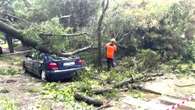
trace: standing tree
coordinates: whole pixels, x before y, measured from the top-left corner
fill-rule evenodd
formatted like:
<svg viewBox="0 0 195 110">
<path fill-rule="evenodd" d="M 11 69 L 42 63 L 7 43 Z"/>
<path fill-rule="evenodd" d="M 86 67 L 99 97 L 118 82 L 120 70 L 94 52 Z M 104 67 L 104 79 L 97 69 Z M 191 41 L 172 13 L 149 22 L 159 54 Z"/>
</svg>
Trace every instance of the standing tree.
<svg viewBox="0 0 195 110">
<path fill-rule="evenodd" d="M 101 60 L 102 54 L 101 47 L 102 49 L 102 32 L 101 34 L 102 30 L 102 23 L 106 12 L 108 8 L 109 2 L 109 0 L 103 0 L 102 3 L 102 12 L 100 17 L 98 21 L 97 33 L 98 41 L 98 67 L 101 68 L 102 66 Z"/>
</svg>

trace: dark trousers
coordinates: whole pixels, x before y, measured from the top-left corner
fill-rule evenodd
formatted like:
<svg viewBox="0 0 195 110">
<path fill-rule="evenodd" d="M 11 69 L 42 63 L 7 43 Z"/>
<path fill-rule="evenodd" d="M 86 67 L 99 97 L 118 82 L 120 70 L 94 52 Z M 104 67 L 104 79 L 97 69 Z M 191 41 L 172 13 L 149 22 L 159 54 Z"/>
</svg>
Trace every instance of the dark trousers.
<svg viewBox="0 0 195 110">
<path fill-rule="evenodd" d="M 0 54 L 3 54 L 3 51 L 1 47 L 0 48 Z"/>
<path fill-rule="evenodd" d="M 114 63 L 112 58 L 107 58 L 107 70 L 110 71 L 111 67 L 114 67 Z"/>
</svg>

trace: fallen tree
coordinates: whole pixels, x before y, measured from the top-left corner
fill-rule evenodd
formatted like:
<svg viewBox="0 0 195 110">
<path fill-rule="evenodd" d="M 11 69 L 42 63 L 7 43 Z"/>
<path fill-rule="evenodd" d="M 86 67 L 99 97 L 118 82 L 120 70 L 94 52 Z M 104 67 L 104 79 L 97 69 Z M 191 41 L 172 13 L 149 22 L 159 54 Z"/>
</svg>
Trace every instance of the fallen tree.
<svg viewBox="0 0 195 110">
<path fill-rule="evenodd" d="M 134 83 L 141 81 L 142 81 L 142 82 L 154 80 L 155 78 L 153 77 L 161 76 L 165 75 L 161 73 L 157 74 L 153 74 L 145 76 L 141 76 L 134 78 L 130 78 L 117 83 L 112 87 L 108 88 L 106 88 L 106 87 L 94 90 L 91 91 L 92 93 L 97 94 L 101 94 L 105 93 L 112 92 L 114 89 L 119 88 L 125 85 L 131 84 L 131 87 L 130 88 L 142 90 L 147 91 L 141 86 Z"/>
<path fill-rule="evenodd" d="M 107 87 L 91 90 L 91 93 L 98 95 L 98 94 L 102 94 L 111 92 L 117 89 L 118 89 L 117 91 L 126 91 L 131 88 L 131 89 L 135 89 L 143 91 L 152 93 L 157 94 L 159 95 L 160 94 L 154 91 L 149 90 L 143 87 L 145 86 L 138 84 L 136 84 L 136 82 L 143 81 L 150 81 L 154 79 L 155 78 L 153 77 L 162 76 L 165 74 L 160 73 L 156 74 L 153 74 L 149 75 L 141 76 L 134 78 L 130 78 L 117 83 L 111 87 Z M 88 104 L 96 106 L 102 106 L 97 109 L 101 109 L 105 107 L 109 107 L 111 106 L 110 103 L 103 103 L 103 101 L 87 96 L 84 95 L 79 92 L 76 92 L 74 96 L 76 100 L 86 102 Z M 124 89 L 119 89 L 124 86 L 125 85 L 129 85 L 130 83 L 130 86 L 129 87 Z M 153 79 L 151 79 L 152 77 Z"/>
<path fill-rule="evenodd" d="M 161 73 L 157 73 L 159 74 L 154 74 L 141 76 L 133 78 L 130 78 L 122 81 L 114 85 L 114 88 L 118 88 L 124 85 L 126 85 L 130 83 L 134 83 L 140 81 L 146 81 L 151 80 L 151 77 L 163 76 L 165 74 Z M 147 79 L 144 79 L 145 78 Z"/>
<path fill-rule="evenodd" d="M 74 96 L 76 100 L 81 101 L 83 101 L 87 103 L 87 104 L 91 104 L 95 106 L 102 106 L 103 105 L 103 101 L 95 99 L 91 97 L 82 95 L 81 93 L 77 92 L 76 92 Z"/>
<path fill-rule="evenodd" d="M 13 27 L 1 21 L 0 22 L 0 31 L 1 31 L 7 34 L 11 37 L 19 40 L 25 45 L 33 48 L 45 53 L 53 54 L 57 54 L 55 55 L 66 57 L 74 55 L 84 51 L 88 50 L 92 48 L 92 45 L 90 45 L 86 47 L 76 50 L 72 52 L 63 53 L 63 52 L 52 49 L 48 49 L 48 47 L 46 47 L 31 39 L 29 39 L 25 38 L 21 31 L 19 31 Z"/>
<path fill-rule="evenodd" d="M 92 90 L 92 93 L 97 94 L 101 94 L 105 93 L 112 92 L 114 88 L 100 88 L 102 89 L 98 89 Z"/>
</svg>

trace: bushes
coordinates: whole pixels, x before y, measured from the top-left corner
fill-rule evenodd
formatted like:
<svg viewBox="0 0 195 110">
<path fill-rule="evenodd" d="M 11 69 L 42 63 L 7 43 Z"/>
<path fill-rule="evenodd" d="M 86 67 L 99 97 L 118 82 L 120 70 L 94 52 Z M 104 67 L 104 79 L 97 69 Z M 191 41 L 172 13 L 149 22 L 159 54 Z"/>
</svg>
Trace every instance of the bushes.
<svg viewBox="0 0 195 110">
<path fill-rule="evenodd" d="M 186 46 L 185 44 L 186 48 L 185 53 L 183 59 L 184 61 L 188 61 L 189 62 L 190 61 L 195 62 L 195 41 L 191 40 L 193 41 L 186 42 Z"/>
</svg>

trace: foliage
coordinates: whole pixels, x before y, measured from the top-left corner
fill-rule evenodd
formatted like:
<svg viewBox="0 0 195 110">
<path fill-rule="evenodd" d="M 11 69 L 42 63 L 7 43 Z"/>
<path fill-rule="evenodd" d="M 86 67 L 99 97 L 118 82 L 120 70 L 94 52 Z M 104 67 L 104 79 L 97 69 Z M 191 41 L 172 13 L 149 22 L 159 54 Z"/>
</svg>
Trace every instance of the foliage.
<svg viewBox="0 0 195 110">
<path fill-rule="evenodd" d="M 162 58 L 161 60 L 165 61 L 176 58 L 185 56 L 183 52 L 186 50 L 185 45 L 189 39 L 185 32 L 190 28 L 192 24 L 191 20 L 190 20 L 193 14 L 192 13 L 194 9 L 192 6 L 190 1 L 186 0 L 178 2 L 176 1 L 172 3 L 168 1 L 167 2 L 159 1 L 150 1 L 146 2 L 142 1 L 137 1 L 131 0 L 133 1 L 124 0 L 123 2 L 111 4 L 110 12 L 108 14 L 106 22 L 107 30 L 105 30 L 105 34 L 112 32 L 107 38 L 112 37 L 116 37 L 118 40 L 121 46 L 125 47 L 126 55 L 128 56 L 134 52 L 138 52 L 143 49 L 151 49 L 159 53 Z M 136 51 L 132 51 L 133 47 Z"/>
<path fill-rule="evenodd" d="M 0 61 L 2 61 L 1 64 L 3 64 L 3 62 L 6 62 L 6 64 L 1 66 L 4 68 L 0 68 L 0 75 L 16 75 L 21 73 L 21 69 L 16 66 L 21 66 L 22 61 L 21 63 L 21 57 L 17 56 L 13 57 L 14 56 L 0 56 Z"/>
<path fill-rule="evenodd" d="M 76 86 L 77 90 L 84 92 L 89 95 L 91 95 L 91 90 L 98 87 L 101 87 L 101 85 L 99 81 L 95 80 L 92 79 L 96 76 L 95 73 L 97 73 L 97 69 L 95 69 L 91 67 L 87 67 L 86 70 L 85 70 L 80 73 L 79 74 L 76 80 L 78 80 L 78 85 Z"/>
<path fill-rule="evenodd" d="M 41 102 L 36 102 L 36 109 L 39 110 L 51 110 L 52 108 L 51 109 L 52 103 L 45 102 L 43 101 L 39 101 Z"/>
<path fill-rule="evenodd" d="M 132 57 L 126 57 L 122 58 L 120 62 L 119 63 L 118 67 L 116 67 L 117 71 L 122 72 L 130 71 L 128 72 L 136 74 L 140 73 L 151 72 L 152 72 L 157 70 L 160 64 L 161 59 L 160 55 L 156 52 L 152 50 L 148 49 L 144 50 L 141 50 L 136 56 Z"/>
<path fill-rule="evenodd" d="M 57 101 L 63 102 L 66 105 L 67 109 L 94 109 L 94 108 L 83 103 L 76 102 L 74 98 L 74 94 L 76 91 L 83 92 L 83 94 L 91 96 L 100 99 L 109 98 L 113 99 L 117 95 L 117 91 L 113 90 L 112 92 L 101 95 L 95 95 L 90 91 L 97 88 L 109 87 L 118 82 L 128 78 L 131 78 L 154 72 L 172 72 L 181 74 L 193 74 L 195 57 L 195 45 L 193 35 L 188 33 L 188 31 L 193 31 L 193 27 L 194 23 L 192 19 L 194 9 L 190 0 L 143 0 L 115 0 L 110 2 L 109 9 L 104 21 L 102 30 L 104 43 L 113 37 L 117 39 L 119 48 L 119 54 L 117 58 L 121 59 L 116 68 L 111 71 L 102 71 L 98 73 L 97 69 L 90 66 L 84 71 L 82 71 L 74 81 L 66 84 L 60 83 L 46 83 L 43 88 L 42 92 L 44 97 L 49 97 Z M 92 43 L 97 46 L 94 29 L 96 30 L 98 10 L 99 1 L 95 0 L 31 0 L 28 5 L 22 0 L 8 0 L 11 2 L 5 4 L 6 0 L 2 0 L 0 3 L 5 5 L 0 6 L 0 10 L 4 10 L 9 9 L 8 13 L 22 18 L 25 26 L 20 27 L 18 22 L 18 20 L 14 26 L 19 27 L 24 31 L 24 36 L 38 42 L 42 45 L 54 50 L 65 51 L 74 50 L 83 47 Z M 57 36 L 41 36 L 41 33 L 61 35 L 66 34 L 79 33 L 80 31 L 89 33 L 90 36 L 82 35 L 77 37 Z M 7 69 L 0 69 L 0 75 L 14 75 L 19 73 L 19 70 L 12 68 Z M 80 54 L 82 58 L 84 58 L 91 64 L 95 57 L 95 51 L 93 52 L 88 52 Z M 129 91 L 132 96 L 137 97 L 143 97 L 143 94 L 137 91 Z M 7 57 L 10 64 L 17 65 L 21 64 L 17 60 L 13 62 L 11 58 Z M 10 108 L 14 107 L 7 99 L 4 103 Z M 1 61 L 6 57 L 0 57 Z M 44 106 L 43 109 L 50 109 L 48 108 Z M 31 90 L 32 93 L 37 91 Z M 0 39 L 2 39 L 2 35 L 0 35 Z"/>
<path fill-rule="evenodd" d="M 18 110 L 18 109 L 14 102 L 10 99 L 6 97 L 1 97 L 0 100 L 0 105 L 1 105 L 0 109 L 7 110 Z"/>
<path fill-rule="evenodd" d="M 13 6 L 15 10 L 15 13 L 20 16 L 24 16 L 27 19 L 34 22 L 41 22 L 46 21 L 53 18 L 57 16 L 60 17 L 62 17 L 60 21 L 66 27 L 72 27 L 76 28 L 78 25 L 78 27 L 82 27 L 87 25 L 89 21 L 89 19 L 91 19 L 96 12 L 97 2 L 96 0 L 70 0 L 54 0 L 56 1 L 50 0 L 34 0 L 30 2 L 29 1 L 29 6 L 26 6 L 25 2 L 22 1 L 24 0 L 16 0 L 13 2 Z M 71 16 L 69 17 L 63 17 L 65 16 Z"/>
<path fill-rule="evenodd" d="M 0 38 L 1 40 L 5 40 L 5 39 L 2 33 L 0 33 Z"/>
<path fill-rule="evenodd" d="M 186 57 L 186 43 L 189 39 L 189 36 L 185 33 L 192 29 L 193 25 L 191 19 L 193 13 L 194 8 L 192 6 L 193 3 L 189 0 L 181 0 L 183 1 L 175 0 L 176 1 L 168 0 L 167 1 L 161 0 L 158 1 L 154 0 L 145 1 L 141 0 L 124 0 L 122 1 L 111 1 L 110 4 L 109 10 L 106 16 L 106 19 L 103 25 L 103 32 L 105 37 L 103 39 L 105 42 L 112 37 L 116 37 L 119 42 L 119 44 L 126 48 L 122 51 L 127 51 L 125 56 L 129 56 L 132 52 L 138 52 L 143 49 L 151 49 L 159 53 L 163 59 L 161 60 L 165 61 L 180 57 Z M 86 45 L 90 42 L 94 42 L 95 38 L 91 37 L 96 35 L 94 35 L 94 31 L 97 23 L 95 20 L 98 14 L 97 8 L 98 9 L 99 2 L 95 0 L 70 0 L 59 0 L 55 1 L 51 0 L 34 0 L 28 3 L 28 7 L 23 0 L 12 0 L 8 3 L 10 8 L 14 9 L 14 13 L 18 16 L 26 19 L 33 23 L 28 24 L 31 27 L 26 30 L 25 35 L 31 38 L 45 44 L 49 45 L 48 47 L 65 51 L 69 50 L 74 50 L 75 48 L 82 47 Z M 41 33 L 67 33 L 78 32 L 78 30 L 90 32 L 89 33 L 93 36 L 81 38 L 73 38 L 57 37 L 53 36 L 51 38 L 45 37 L 41 39 L 39 35 Z M 74 42 L 78 42 L 76 46 Z M 72 28 L 66 28 L 71 26 Z M 64 26 L 66 29 L 63 29 Z M 47 41 L 44 40 L 47 38 Z"/>
<path fill-rule="evenodd" d="M 141 52 L 137 55 L 137 59 L 138 65 L 137 63 L 138 71 L 142 71 L 148 69 L 149 69 L 148 72 L 152 71 L 150 70 L 155 70 L 159 68 L 157 68 L 159 63 L 160 63 L 160 55 L 156 52 L 148 49 L 146 50 L 141 50 Z"/>
<path fill-rule="evenodd" d="M 192 16 L 194 8 L 192 6 L 190 0 L 174 1 L 166 1 L 161 0 L 157 1 L 153 0 L 148 1 L 136 0 L 124 0 L 122 1 L 111 1 L 110 4 L 109 10 L 106 16 L 106 19 L 103 25 L 103 32 L 105 37 L 103 39 L 105 42 L 112 37 L 116 37 L 119 42 L 120 46 L 126 47 L 123 51 L 127 51 L 125 56 L 129 56 L 132 53 L 136 52 L 136 53 L 143 49 L 151 49 L 155 51 L 161 55 L 161 60 L 165 61 L 180 57 L 186 57 L 186 43 L 189 39 L 186 33 L 188 30 L 192 28 L 192 23 L 190 20 Z M 31 27 L 26 30 L 25 35 L 44 44 L 48 45 L 52 48 L 65 51 L 69 50 L 73 50 L 80 47 L 86 46 L 89 42 L 93 42 L 96 44 L 93 37 L 96 24 L 98 24 L 93 20 L 97 17 L 98 13 L 97 9 L 99 2 L 94 0 L 91 1 L 87 0 L 82 1 L 70 0 L 59 0 L 55 1 L 49 0 L 34 0 L 29 2 L 30 6 L 26 6 L 25 2 L 21 0 L 11 1 L 11 5 L 15 12 L 15 14 L 26 19 L 34 22 L 29 25 Z M 83 30 L 89 32 L 92 36 L 88 37 L 84 36 L 77 38 L 69 38 L 56 36 L 40 38 L 39 34 L 42 33 L 63 34 L 66 33 L 78 32 L 78 30 Z M 67 19 L 66 16 L 70 16 Z M 77 42 L 75 46 L 75 42 Z"/>
<path fill-rule="evenodd" d="M 74 93 L 75 93 L 77 89 L 78 88 L 76 87 L 81 85 L 78 83 L 69 84 L 66 86 L 62 85 L 64 84 L 54 83 L 47 83 L 44 87 L 43 92 L 42 92 L 45 97 L 48 97 L 53 98 L 57 101 L 63 102 L 65 106 L 66 109 L 71 109 L 80 110 L 84 109 L 89 110 L 95 109 L 91 106 L 89 106 L 85 103 L 79 103 L 75 101 L 74 97 Z"/>
<path fill-rule="evenodd" d="M 84 35 L 78 36 L 60 36 L 70 33 L 71 35 L 72 31 L 73 33 L 72 28 L 63 28 L 63 26 L 59 23 L 59 19 L 58 18 L 54 18 L 51 20 L 40 23 L 35 23 L 29 28 L 25 30 L 24 35 L 28 38 L 33 39 L 31 40 L 35 40 L 38 42 L 42 45 L 47 47 L 50 49 L 58 50 L 63 51 L 69 51 L 80 48 L 86 46 L 90 45 L 89 44 L 90 39 L 89 36 Z M 53 36 L 42 35 L 40 34 L 50 34 Z M 76 44 L 74 43 L 77 42 Z"/>
<path fill-rule="evenodd" d="M 189 75 L 193 75 L 195 69 L 195 65 L 192 63 L 182 63 L 178 64 L 175 68 L 174 66 L 173 72 L 177 74 Z"/>
<path fill-rule="evenodd" d="M 15 68 L 3 68 L 5 69 L 0 69 L 0 75 L 13 75 L 20 74 L 21 71 Z"/>
<path fill-rule="evenodd" d="M 20 66 L 22 64 L 21 57 L 22 56 L 13 56 L 15 57 L 11 56 L 7 56 L 3 55 L 1 57 L 0 55 L 0 60 L 9 64 L 9 65 Z"/>
<path fill-rule="evenodd" d="M 184 61 L 188 61 L 189 62 L 190 61 L 195 62 L 195 41 L 193 40 L 191 41 L 189 41 L 185 43 L 186 49 L 185 55 L 183 59 Z"/>
<path fill-rule="evenodd" d="M 76 89 L 74 85 L 69 85 L 65 87 L 61 86 L 56 83 L 47 83 L 44 87 L 44 89 L 43 94 L 48 95 L 49 95 L 55 99 L 58 100 L 66 102 L 69 102 L 74 100 L 74 95 L 75 89 Z"/>
<path fill-rule="evenodd" d="M 58 50 L 65 48 L 66 48 L 66 47 L 68 43 L 66 39 L 64 38 L 66 37 L 56 36 L 41 36 L 39 35 L 44 33 L 49 34 L 62 35 L 69 31 L 69 28 L 67 28 L 67 30 L 62 27 L 59 23 L 57 18 L 55 18 L 50 21 L 43 22 L 39 24 L 36 24 L 36 23 L 29 28 L 24 32 L 24 35 L 33 40 L 39 41 L 40 43 L 41 44 L 50 48 L 51 50 L 51 48 L 56 49 L 60 49 Z"/>
<path fill-rule="evenodd" d="M 137 90 L 131 90 L 127 93 L 130 93 L 128 94 L 136 98 L 143 98 L 144 97 L 144 93 Z"/>
</svg>

